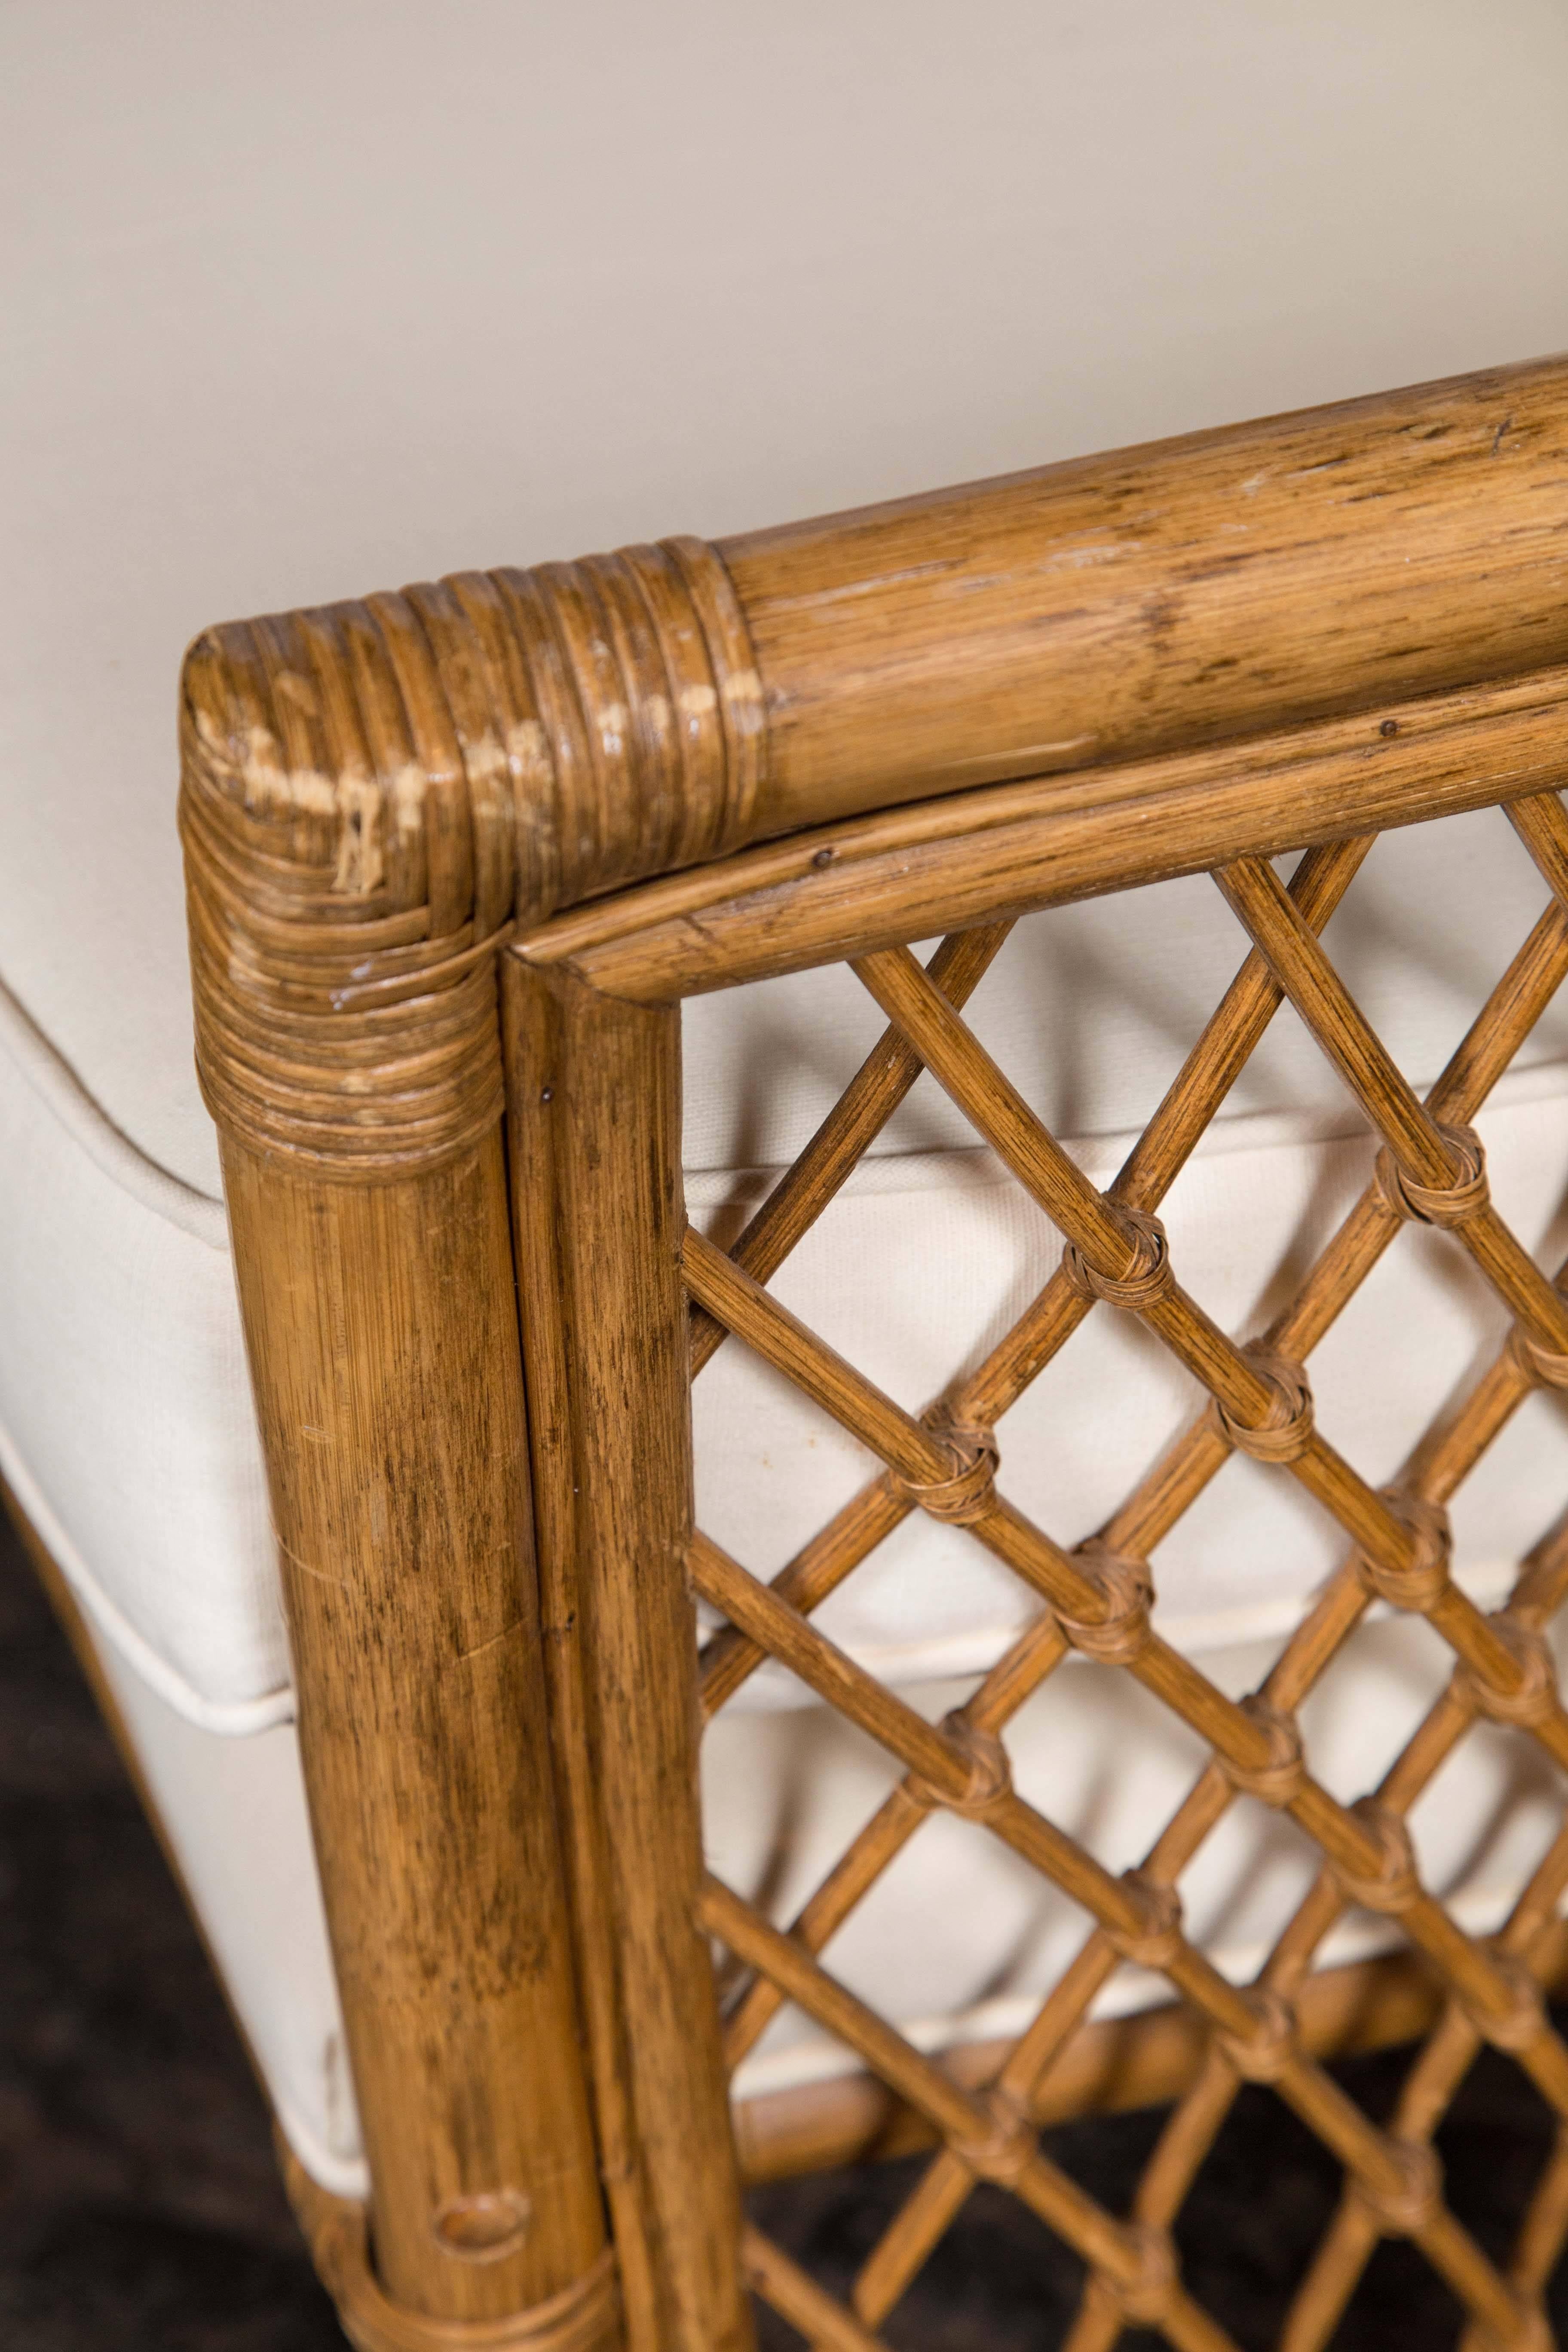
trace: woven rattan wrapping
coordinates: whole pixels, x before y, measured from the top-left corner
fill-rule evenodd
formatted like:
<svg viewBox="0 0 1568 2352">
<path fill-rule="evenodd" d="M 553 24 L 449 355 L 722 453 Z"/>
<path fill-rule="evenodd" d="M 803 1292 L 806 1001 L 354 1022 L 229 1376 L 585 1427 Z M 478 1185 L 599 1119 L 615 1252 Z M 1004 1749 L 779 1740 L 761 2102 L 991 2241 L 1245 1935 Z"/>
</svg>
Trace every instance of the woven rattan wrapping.
<svg viewBox="0 0 1568 2352">
<path fill-rule="evenodd" d="M 323 2281 L 334 2297 L 344 2329 L 356 2352 L 609 2352 L 620 2340 L 618 2284 L 613 2251 L 608 2248 L 586 2276 L 542 2305 L 500 2320 L 467 2322 L 433 2318 L 390 2302 L 377 2279 L 368 2242 L 366 2212 L 363 2205 L 331 2195 L 310 2177 L 279 2131 L 274 2137 L 289 2195 Z"/>
<path fill-rule="evenodd" d="M 705 541 L 686 538 L 573 563 L 468 575 L 351 604 L 213 630 L 187 656 L 182 711 L 183 798 L 200 1078 L 221 1129 L 319 1177 L 380 1181 L 460 1153 L 495 1126 L 503 1107 L 494 957 L 513 926 L 616 879 L 721 856 L 748 834 L 765 741 L 759 685 L 748 634 L 721 562 Z"/>
<path fill-rule="evenodd" d="M 726 1619 L 701 1658 L 701 1706 L 709 1719 L 771 1655 L 900 1761 L 906 1773 L 784 1932 L 719 1880 L 707 1881 L 702 1919 L 745 1971 L 726 2019 L 727 2056 L 737 2065 L 785 2000 L 797 2004 L 930 2122 L 940 2147 L 841 2304 L 753 2231 L 744 2253 L 750 2283 L 813 2343 L 865 2352 L 978 2180 L 1018 2196 L 1083 2257 L 1088 2275 L 1069 2352 L 1107 2352 L 1128 2326 L 1147 2326 L 1190 2352 L 1235 2352 L 1228 2336 L 1182 2284 L 1172 2227 L 1242 2082 L 1270 2084 L 1343 2166 L 1343 2200 L 1298 2294 L 1281 2343 L 1292 2352 L 1327 2345 L 1380 2236 L 1410 2237 L 1451 2287 L 1479 2347 L 1548 2344 L 1540 2293 L 1568 2233 L 1568 2052 L 1550 2021 L 1539 1984 L 1568 1875 L 1568 1825 L 1561 1830 L 1494 1939 L 1467 1937 L 1419 1879 L 1405 1815 L 1479 1720 L 1495 1721 L 1568 1769 L 1568 1727 L 1543 1630 L 1568 1593 L 1568 1540 L 1542 1539 L 1500 1614 L 1487 1618 L 1450 1578 L 1447 1505 L 1532 1386 L 1561 1385 L 1568 1350 L 1568 1303 L 1498 1215 L 1470 1121 L 1568 973 L 1568 819 L 1552 795 L 1517 804 L 1513 820 L 1556 894 L 1423 1104 L 1416 1099 L 1348 995 L 1318 937 L 1371 844 L 1363 839 L 1309 852 L 1288 890 L 1262 861 L 1243 860 L 1215 877 L 1254 942 L 1232 986 L 1108 1192 L 1097 1193 L 964 1026 L 959 1010 L 1002 939 L 1002 926 L 948 941 L 925 971 L 906 949 L 883 950 L 854 965 L 891 1025 L 837 1108 L 728 1256 L 695 1234 L 684 1252 L 698 1372 L 731 1332 L 826 1410 L 886 1464 L 885 1469 L 766 1586 L 700 1534 L 690 1561 L 697 1590 Z M 909 1415 L 779 1306 L 763 1286 L 868 1147 L 922 1066 L 931 1071 L 1063 1234 L 1063 1262 L 1015 1328 L 921 1420 Z M 823 1957 L 836 1932 L 922 1823 L 945 1808 L 1001 1840 L 1084 1907 L 1093 1929 L 984 2094 L 967 2091 L 837 1979 Z M 1358 1097 L 1380 1147 L 1364 1192 L 1267 1332 L 1240 1346 L 1184 1290 L 1155 1212 L 1286 997 Z M 1479 1268 L 1509 1311 L 1511 1336 L 1464 1398 L 1416 1447 L 1394 1491 L 1376 1491 L 1315 1427 L 1306 1366 L 1315 1347 L 1409 1219 L 1431 1224 Z M 1344 1560 L 1256 1693 L 1234 1701 L 1150 1627 L 1151 1554 L 1237 1449 L 1304 1486 L 1343 1528 Z M 1199 1407 L 1188 1429 L 1089 1543 L 1068 1552 L 1007 1503 L 1005 1414 L 1089 1313 L 1134 1313 L 1194 1375 Z M 1133 1873 L 1118 1879 L 1014 1790 L 1003 1740 L 1008 1722 L 1076 1647 L 1133 1675 L 1204 1738 L 1213 1757 Z M 817 1632 L 812 1612 L 914 1508 L 954 1521 L 1034 1589 L 1041 1609 L 956 1715 L 933 1727 Z M 1160 1970 L 1208 2029 L 1207 2061 L 1168 2119 L 1127 2216 L 1103 2210 L 1042 2152 L 1029 2120 L 1033 2095 L 1115 1969 L 1125 1960 Z M 1383 2129 L 1300 2047 L 1294 2005 L 1323 1940 L 1352 1903 L 1394 1919 L 1449 1995 Z M 1454 1656 L 1453 1676 L 1376 1789 L 1346 1805 L 1316 1780 L 1296 1715 L 1375 1601 L 1423 1614 Z M 1234 1801 L 1286 1809 L 1320 1847 L 1323 1867 L 1251 1988 L 1234 1988 L 1184 1935 L 1177 1882 L 1206 1836 Z M 1524 2067 L 1563 2126 L 1509 2265 L 1499 2268 L 1446 2203 L 1432 2137 L 1483 2041 Z"/>
</svg>

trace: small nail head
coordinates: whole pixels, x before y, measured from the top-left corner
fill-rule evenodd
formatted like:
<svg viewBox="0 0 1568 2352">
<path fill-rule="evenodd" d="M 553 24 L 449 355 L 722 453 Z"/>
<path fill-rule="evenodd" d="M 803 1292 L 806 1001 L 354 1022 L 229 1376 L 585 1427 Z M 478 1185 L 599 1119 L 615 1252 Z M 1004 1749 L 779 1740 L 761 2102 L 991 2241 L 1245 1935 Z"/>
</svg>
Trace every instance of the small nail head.
<svg viewBox="0 0 1568 2352">
<path fill-rule="evenodd" d="M 1381 721 L 1379 731 L 1384 738 L 1391 738 L 1398 733 L 1398 722 L 1391 717 Z"/>
<path fill-rule="evenodd" d="M 837 854 L 835 848 L 830 845 L 819 849 L 814 856 L 812 861 L 813 866 L 817 868 L 825 868 L 835 861 Z"/>
<path fill-rule="evenodd" d="M 541 1091 L 539 1098 L 542 1104 L 548 1104 L 552 1100 L 553 1089 L 549 1087 L 544 1087 Z"/>
</svg>

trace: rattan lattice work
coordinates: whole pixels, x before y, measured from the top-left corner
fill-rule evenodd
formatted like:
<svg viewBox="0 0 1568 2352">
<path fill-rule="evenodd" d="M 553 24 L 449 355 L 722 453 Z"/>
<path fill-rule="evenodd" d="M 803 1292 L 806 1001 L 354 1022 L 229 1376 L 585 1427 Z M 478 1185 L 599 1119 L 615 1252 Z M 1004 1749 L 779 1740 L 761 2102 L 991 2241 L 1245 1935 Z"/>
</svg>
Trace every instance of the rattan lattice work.
<svg viewBox="0 0 1568 2352">
<path fill-rule="evenodd" d="M 1288 891 L 1264 861 L 1242 859 L 1214 877 L 1255 944 L 1111 1187 L 1099 1193 L 1040 1123 L 959 1016 L 1006 930 L 996 924 L 949 938 L 924 971 L 906 948 L 854 961 L 891 1025 L 828 1118 L 728 1255 L 690 1232 L 684 1245 L 696 1373 L 733 1333 L 879 1455 L 886 1468 L 766 1585 L 699 1533 L 690 1558 L 696 1589 L 727 1621 L 700 1660 L 701 1711 L 709 1720 L 770 1655 L 895 1757 L 905 1775 L 784 1931 L 710 1875 L 700 1916 L 750 1972 L 724 2025 L 727 2060 L 738 2064 L 784 2001 L 795 2002 L 931 2124 L 942 2145 L 841 2305 L 755 2231 L 745 2250 L 750 2283 L 814 2344 L 864 2351 L 978 2180 L 1001 2183 L 1075 2247 L 1089 2271 L 1069 2352 L 1107 2352 L 1129 2325 L 1150 2326 L 1189 2352 L 1218 2352 L 1232 2340 L 1183 2288 L 1171 2228 L 1240 2083 L 1270 2084 L 1344 2167 L 1344 2200 L 1298 2294 L 1281 2342 L 1291 2352 L 1326 2345 L 1380 2236 L 1413 2238 L 1469 2314 L 1474 2345 L 1549 2343 L 1538 2295 L 1568 2232 L 1568 2053 L 1545 2011 L 1539 1978 L 1568 1870 L 1565 1824 L 1492 1939 L 1468 1937 L 1418 1878 L 1405 1816 L 1479 1720 L 1500 1721 L 1568 1764 L 1568 1726 L 1542 1630 L 1568 1591 L 1568 1543 L 1538 1547 L 1500 1612 L 1486 1617 L 1449 1575 L 1446 1505 L 1532 1386 L 1568 1386 L 1568 1304 L 1491 1205 L 1472 1118 L 1568 973 L 1568 818 L 1547 794 L 1510 811 L 1555 896 L 1422 1104 L 1352 1001 L 1317 938 L 1371 845 L 1365 837 L 1307 853 Z M 1066 1238 L 1062 1265 L 985 1362 L 916 1420 L 771 1298 L 764 1286 L 924 1069 L 928 1068 Z M 835 1979 L 821 1957 L 851 1912 L 923 1823 L 943 1808 L 982 1825 L 1082 1906 L 1093 1929 L 986 2091 L 970 2092 Z M 1285 997 L 1363 1107 L 1380 1142 L 1372 1181 L 1266 1334 L 1239 1345 L 1182 1288 L 1156 1211 Z M 1479 1267 L 1508 1309 L 1512 1336 L 1468 1395 L 1418 1445 L 1394 1487 L 1376 1492 L 1314 1427 L 1305 1361 L 1407 1219 L 1443 1228 Z M 1152 1555 L 1236 1448 L 1300 1481 L 1343 1528 L 1347 1557 L 1253 1696 L 1233 1701 L 1151 1629 Z M 1205 1408 L 1092 1541 L 1067 1551 L 1007 1502 L 996 1424 L 1099 1303 L 1142 1318 L 1207 1391 Z M 1074 1648 L 1133 1675 L 1208 1742 L 1213 1757 L 1133 1872 L 1117 1878 L 1013 1790 L 1004 1735 L 1009 1721 Z M 965 1704 L 936 1727 L 823 1636 L 811 1613 L 913 1509 L 958 1524 L 1035 1590 L 1044 1605 Z M 1103 2210 L 1040 2151 L 1030 2097 L 1121 1962 L 1158 1969 L 1206 2023 L 1209 2054 L 1167 2123 L 1126 2218 Z M 1292 2005 L 1329 1931 L 1352 1904 L 1392 1916 L 1445 1983 L 1448 2001 L 1411 2069 L 1390 2127 L 1379 2130 L 1296 2040 Z M 1424 1615 L 1454 1654 L 1453 1678 L 1375 1790 L 1347 1807 L 1315 1779 L 1296 1712 L 1377 1600 Z M 1445 2203 L 1432 2136 L 1483 2040 L 1524 2066 L 1564 2126 L 1503 2273 Z M 1251 1987 L 1235 1987 L 1184 1937 L 1178 1882 L 1206 1836 L 1238 1799 L 1285 1809 L 1321 1849 L 1322 1869 Z"/>
</svg>

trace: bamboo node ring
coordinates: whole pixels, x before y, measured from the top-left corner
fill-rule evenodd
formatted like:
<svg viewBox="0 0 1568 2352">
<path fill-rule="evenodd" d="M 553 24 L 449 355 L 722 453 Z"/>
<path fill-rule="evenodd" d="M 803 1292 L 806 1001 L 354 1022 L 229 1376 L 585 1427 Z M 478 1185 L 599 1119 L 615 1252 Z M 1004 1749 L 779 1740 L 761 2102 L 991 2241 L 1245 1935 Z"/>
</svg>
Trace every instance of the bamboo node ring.
<svg viewBox="0 0 1568 2352">
<path fill-rule="evenodd" d="M 605 2352 L 620 2340 L 620 2295 L 616 2254 L 608 2245 L 578 2280 L 547 2300 L 502 2317 L 471 2320 L 432 2317 L 391 2300 L 378 2281 L 371 2258 L 366 2211 L 362 2204 L 332 2196 L 310 2179 L 290 2150 L 283 2150 L 285 2183 L 323 2283 L 336 2303 L 344 2332 L 359 2352 Z"/>
<path fill-rule="evenodd" d="M 1069 1283 L 1081 1296 L 1133 1310 L 1147 1308 L 1167 1295 L 1174 1285 L 1164 1227 L 1158 1218 L 1139 1210 L 1116 1203 L 1107 1203 L 1127 1237 L 1131 1259 L 1121 1275 L 1111 1275 L 1093 1265 L 1077 1244 L 1069 1241 L 1064 1247 L 1061 1268 Z"/>
<path fill-rule="evenodd" d="M 1376 1183 L 1386 1205 L 1401 1217 L 1447 1230 L 1463 1224 L 1486 1211 L 1489 1204 L 1489 1187 L 1486 1172 L 1484 1149 L 1473 1128 L 1467 1126 L 1438 1124 L 1436 1131 L 1459 1162 L 1461 1172 L 1452 1185 L 1441 1187 L 1424 1186 L 1402 1170 L 1387 1144 L 1379 1149 L 1375 1164 Z"/>
<path fill-rule="evenodd" d="M 952 1423 L 933 1428 L 931 1433 L 934 1444 L 955 1465 L 946 1477 L 925 1483 L 898 1477 L 894 1484 L 904 1496 L 936 1518 L 952 1524 L 969 1525 L 983 1517 L 994 1501 L 994 1479 L 1000 1455 L 995 1436 L 989 1428 Z"/>
<path fill-rule="evenodd" d="M 1105 1615 L 1099 1619 L 1078 1619 L 1058 1609 L 1055 1612 L 1062 1630 L 1076 1649 L 1099 1663 L 1127 1666 L 1140 1656 L 1151 1642 L 1150 1612 L 1153 1595 L 1152 1580 L 1147 1562 L 1139 1558 L 1114 1550 L 1099 1538 L 1090 1538 L 1079 1548 L 1077 1555 L 1099 1588 L 1105 1603 Z"/>
<path fill-rule="evenodd" d="M 1303 1367 L 1255 1343 L 1241 1351 L 1271 1393 L 1262 1423 L 1249 1424 L 1238 1421 L 1217 1398 L 1214 1404 L 1222 1430 L 1234 1447 L 1257 1460 L 1287 1465 L 1299 1459 L 1310 1444 L 1314 1432 L 1313 1401 Z"/>
</svg>

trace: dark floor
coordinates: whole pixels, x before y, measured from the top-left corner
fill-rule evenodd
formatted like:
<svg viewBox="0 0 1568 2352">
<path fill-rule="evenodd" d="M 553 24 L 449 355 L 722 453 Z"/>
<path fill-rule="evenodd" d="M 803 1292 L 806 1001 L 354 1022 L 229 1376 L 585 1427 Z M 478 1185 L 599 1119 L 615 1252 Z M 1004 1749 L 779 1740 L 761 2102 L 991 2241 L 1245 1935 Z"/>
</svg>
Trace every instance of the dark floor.
<svg viewBox="0 0 1568 2352">
<path fill-rule="evenodd" d="M 274 2176 L 266 2116 L 200 1949 L 67 1650 L 0 1516 L 0 2347 L 26 2352 L 342 2352 L 342 2339 L 314 2280 Z M 1268 2093 L 1246 2091 L 1181 2228 L 1187 2282 L 1247 2352 L 1264 2352 L 1336 2190 L 1332 2166 Z M 921 2352 L 1047 2352 L 1060 2342 L 1072 2308 L 1077 2266 L 1018 2206 L 983 2189 L 889 2326 L 890 2341 Z M 1543 2109 L 1513 2067 L 1489 2055 L 1469 2079 L 1458 2119 L 1442 2142 L 1451 2202 L 1498 2255 L 1548 2142 Z M 904 2164 L 770 2189 L 754 2199 L 758 2221 L 828 2282 L 841 2285 L 917 2168 Z M 1384 2246 L 1336 2344 L 1346 2352 L 1440 2352 L 1457 2339 L 1453 2305 L 1416 2255 Z M 1160 2120 L 1146 2114 L 1055 2133 L 1051 2151 L 1101 2200 L 1120 2209 Z M 1344 2069 L 1347 2084 L 1375 2113 L 1386 2105 L 1404 2063 L 1395 2054 Z M 1568 2275 L 1560 2274 L 1553 2321 L 1568 2343 Z M 768 2352 L 796 2340 L 766 2321 Z"/>
</svg>

